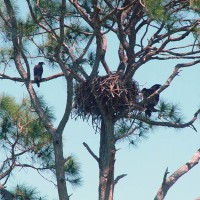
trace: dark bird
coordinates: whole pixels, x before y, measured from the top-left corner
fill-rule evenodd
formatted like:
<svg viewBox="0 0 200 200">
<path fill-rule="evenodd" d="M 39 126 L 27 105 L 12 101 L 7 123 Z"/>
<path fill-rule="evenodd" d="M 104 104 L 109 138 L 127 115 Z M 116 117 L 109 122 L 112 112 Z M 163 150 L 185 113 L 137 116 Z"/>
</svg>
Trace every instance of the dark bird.
<svg viewBox="0 0 200 200">
<path fill-rule="evenodd" d="M 154 97 L 147 101 L 144 105 L 145 111 L 145 115 L 149 117 L 151 117 L 151 113 L 154 112 L 158 111 L 154 108 L 158 103 L 159 101 L 159 94 L 156 94 Z M 147 99 L 148 97 L 161 87 L 161 85 L 160 84 L 156 84 L 154 85 L 150 88 L 149 89 L 143 88 L 142 91 L 141 90 L 143 100 Z"/>
<path fill-rule="evenodd" d="M 40 86 L 40 82 L 42 78 L 43 70 L 43 66 L 41 66 L 45 63 L 43 62 L 39 62 L 37 66 L 36 64 L 34 67 L 34 80 L 36 83 L 39 88 Z"/>
</svg>

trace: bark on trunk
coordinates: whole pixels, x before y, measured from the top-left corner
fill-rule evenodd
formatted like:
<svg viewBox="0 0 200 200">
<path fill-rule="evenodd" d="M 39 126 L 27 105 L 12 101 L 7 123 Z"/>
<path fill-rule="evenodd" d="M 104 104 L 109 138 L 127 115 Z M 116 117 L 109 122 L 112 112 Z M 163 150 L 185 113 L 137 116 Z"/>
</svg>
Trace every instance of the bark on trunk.
<svg viewBox="0 0 200 200">
<path fill-rule="evenodd" d="M 100 142 L 99 161 L 99 200 L 113 200 L 114 182 L 114 173 L 115 153 L 115 149 L 114 130 L 114 123 L 111 117 L 106 117 L 107 119 L 102 120 L 101 127 Z"/>
<path fill-rule="evenodd" d="M 57 184 L 58 190 L 59 200 L 69 200 L 69 197 L 67 191 L 65 176 L 64 169 L 64 162 L 63 151 L 62 138 L 62 134 L 55 133 L 53 140 L 54 151 L 55 157 L 56 174 Z"/>
</svg>

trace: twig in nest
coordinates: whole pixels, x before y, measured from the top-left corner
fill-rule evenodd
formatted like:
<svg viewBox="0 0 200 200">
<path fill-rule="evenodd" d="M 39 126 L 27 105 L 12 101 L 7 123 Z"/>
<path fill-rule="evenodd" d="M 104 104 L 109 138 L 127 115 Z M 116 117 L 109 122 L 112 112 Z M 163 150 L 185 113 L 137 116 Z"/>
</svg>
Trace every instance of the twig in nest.
<svg viewBox="0 0 200 200">
<path fill-rule="evenodd" d="M 89 115 L 98 120 L 101 115 L 100 111 L 97 105 L 96 100 L 100 102 L 104 109 L 107 113 L 111 113 L 114 115 L 122 113 L 125 109 L 130 108 L 133 104 L 138 103 L 139 99 L 139 93 L 138 84 L 133 80 L 124 85 L 123 82 L 118 73 L 104 76 L 97 76 L 93 79 L 92 84 L 87 80 L 77 85 L 76 84 L 75 93 L 74 105 L 75 111 L 77 116 L 84 118 Z"/>
</svg>

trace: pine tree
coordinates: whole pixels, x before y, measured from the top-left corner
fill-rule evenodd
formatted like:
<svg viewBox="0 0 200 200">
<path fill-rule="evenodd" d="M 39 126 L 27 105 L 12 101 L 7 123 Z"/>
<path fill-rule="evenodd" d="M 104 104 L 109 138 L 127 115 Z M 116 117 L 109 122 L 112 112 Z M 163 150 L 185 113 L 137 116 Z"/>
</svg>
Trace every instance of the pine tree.
<svg viewBox="0 0 200 200">
<path fill-rule="evenodd" d="M 94 126 L 99 130 L 100 139 L 99 156 L 95 155 L 86 143 L 84 145 L 97 162 L 99 166 L 99 200 L 112 200 L 115 186 L 123 175 L 114 178 L 114 174 L 116 150 L 115 146 L 117 141 L 127 138 L 133 145 L 136 140 L 155 127 L 185 128 L 190 126 L 195 129 L 193 125 L 200 111 L 197 111 L 189 122 L 184 122 L 182 116 L 177 106 L 167 102 L 162 102 L 157 106 L 159 95 L 171 85 L 182 69 L 191 67 L 199 63 L 199 28 L 200 21 L 198 16 L 200 12 L 199 1 L 179 0 L 175 1 L 155 0 L 121 0 L 117 1 L 103 0 L 88 1 L 82 0 L 57 1 L 53 0 L 27 0 L 23 2 L 28 4 L 28 12 L 26 20 L 21 20 L 15 1 L 6 0 L 2 2 L 0 15 L 1 21 L 1 28 L 5 41 L 12 45 L 12 49 L 6 46 L 1 50 L 1 59 L 6 68 L 11 63 L 17 70 L 20 77 L 12 77 L 3 72 L 1 78 L 24 83 L 34 108 L 40 119 L 40 123 L 44 126 L 49 135 L 52 139 L 55 159 L 55 165 L 59 197 L 62 200 L 69 199 L 66 186 L 65 171 L 65 160 L 63 156 L 62 134 L 73 107 L 73 114 L 84 119 L 91 118 Z M 49 77 L 42 78 L 41 83 L 48 81 L 63 76 L 67 83 L 67 94 L 65 112 L 56 129 L 41 103 L 39 97 L 34 88 L 35 83 L 31 78 L 30 61 L 35 57 L 37 61 L 39 57 L 59 68 L 60 72 Z M 150 91 L 149 89 L 141 90 L 140 85 L 134 78 L 138 68 L 153 60 L 163 61 L 178 60 L 172 73 L 160 87 L 148 95 L 144 95 L 144 91 Z M 117 37 L 119 64 L 113 69 L 106 58 L 108 33 Z M 26 47 L 30 45 L 37 50 L 37 54 Z M 192 36 L 194 38 L 182 46 L 187 38 Z M 151 114 L 144 115 L 147 108 Z M 143 92 L 143 99 L 139 94 Z"/>
<path fill-rule="evenodd" d="M 14 97 L 9 96 L 3 93 L 0 97 L 0 128 L 1 132 L 0 137 L 1 154 L 0 175 L 0 180 L 2 184 L 0 184 L 0 192 L 5 198 L 12 199 L 8 195 L 12 196 L 13 199 L 45 199 L 42 197 L 40 197 L 36 189 L 26 185 L 17 185 L 15 190 L 9 193 L 4 187 L 14 172 L 16 168 L 30 168 L 37 171 L 39 174 L 43 174 L 44 171 L 55 174 L 55 161 L 53 151 L 52 137 L 45 129 L 33 107 L 32 103 L 30 102 L 29 98 L 23 98 L 20 103 L 17 103 Z M 79 186 L 81 184 L 80 167 L 74 156 L 68 156 L 65 160 L 65 169 L 64 169 L 66 180 L 71 184 L 75 186 Z M 54 120 L 54 115 L 53 117 L 52 111 L 46 104 L 41 96 L 39 99 L 41 105 L 49 119 Z"/>
</svg>

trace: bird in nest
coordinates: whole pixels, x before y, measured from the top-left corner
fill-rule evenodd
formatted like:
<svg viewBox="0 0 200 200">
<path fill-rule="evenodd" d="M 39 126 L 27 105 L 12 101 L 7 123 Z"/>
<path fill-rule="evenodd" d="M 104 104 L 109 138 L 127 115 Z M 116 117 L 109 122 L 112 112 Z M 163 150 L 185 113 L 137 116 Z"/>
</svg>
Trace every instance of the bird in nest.
<svg viewBox="0 0 200 200">
<path fill-rule="evenodd" d="M 154 112 L 158 111 L 158 110 L 154 108 L 158 103 L 159 101 L 159 94 L 157 94 L 150 99 L 144 104 L 145 111 L 145 115 L 149 117 L 151 117 L 151 113 Z M 156 84 L 154 85 L 150 88 L 149 89 L 143 88 L 141 91 L 143 101 L 144 100 L 146 99 L 157 90 L 162 86 L 160 84 Z"/>
<path fill-rule="evenodd" d="M 40 82 L 42 78 L 43 70 L 43 65 L 46 63 L 42 62 L 39 62 L 38 64 L 34 66 L 34 80 L 36 83 L 39 88 L 40 86 Z"/>
</svg>

